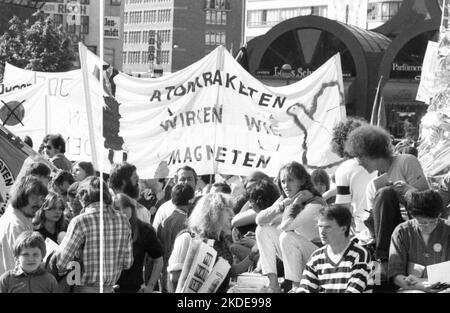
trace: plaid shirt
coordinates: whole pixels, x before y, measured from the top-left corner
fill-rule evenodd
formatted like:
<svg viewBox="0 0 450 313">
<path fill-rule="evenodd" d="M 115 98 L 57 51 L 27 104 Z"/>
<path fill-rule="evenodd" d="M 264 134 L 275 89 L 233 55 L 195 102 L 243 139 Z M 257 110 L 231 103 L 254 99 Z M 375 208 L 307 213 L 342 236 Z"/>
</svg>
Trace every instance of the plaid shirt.
<svg viewBox="0 0 450 313">
<path fill-rule="evenodd" d="M 77 256 L 77 260 L 81 262 L 81 285 L 98 285 L 100 281 L 100 203 L 96 202 L 86 207 L 84 212 L 71 220 L 66 234 L 57 252 L 57 264 L 58 270 L 62 273 L 66 272 L 67 265 Z M 104 285 L 109 286 L 113 286 L 120 276 L 122 270 L 130 268 L 133 262 L 131 231 L 130 225 L 125 215 L 120 212 L 113 210 L 110 206 L 105 206 L 103 215 L 104 223 L 104 274 L 103 272 Z"/>
</svg>

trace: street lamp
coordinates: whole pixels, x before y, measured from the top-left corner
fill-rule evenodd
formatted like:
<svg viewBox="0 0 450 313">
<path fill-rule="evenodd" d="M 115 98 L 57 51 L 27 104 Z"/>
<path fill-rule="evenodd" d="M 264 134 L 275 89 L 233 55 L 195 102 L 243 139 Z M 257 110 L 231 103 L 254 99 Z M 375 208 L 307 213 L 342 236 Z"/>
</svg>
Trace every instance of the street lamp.
<svg viewBox="0 0 450 313">
<path fill-rule="evenodd" d="M 293 75 L 292 74 L 292 66 L 289 64 L 283 64 L 280 71 L 280 74 L 282 78 L 286 79 L 286 85 L 289 85 L 290 79 Z"/>
</svg>

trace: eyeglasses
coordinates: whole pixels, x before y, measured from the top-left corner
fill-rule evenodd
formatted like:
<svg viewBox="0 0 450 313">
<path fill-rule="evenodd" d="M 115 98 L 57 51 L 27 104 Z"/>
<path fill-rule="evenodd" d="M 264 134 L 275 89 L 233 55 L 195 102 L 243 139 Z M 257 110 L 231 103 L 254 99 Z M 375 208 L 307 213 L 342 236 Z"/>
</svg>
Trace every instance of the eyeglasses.
<svg viewBox="0 0 450 313">
<path fill-rule="evenodd" d="M 47 149 L 51 149 L 49 150 L 53 149 L 53 147 L 49 145 L 46 145 L 45 148 Z"/>
</svg>

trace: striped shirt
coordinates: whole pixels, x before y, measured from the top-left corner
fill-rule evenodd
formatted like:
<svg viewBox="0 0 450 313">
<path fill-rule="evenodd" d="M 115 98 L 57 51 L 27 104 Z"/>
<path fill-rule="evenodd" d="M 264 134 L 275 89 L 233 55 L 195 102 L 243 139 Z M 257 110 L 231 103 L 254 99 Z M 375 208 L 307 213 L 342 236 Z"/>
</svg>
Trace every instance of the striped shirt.
<svg viewBox="0 0 450 313">
<path fill-rule="evenodd" d="M 327 251 L 327 245 L 315 251 L 311 256 L 305 268 L 301 282 L 297 292 L 314 293 L 361 293 L 365 291 L 370 291 L 373 285 L 374 264 L 368 251 L 353 241 L 352 240 L 340 260 L 336 265 L 329 257 Z"/>
<path fill-rule="evenodd" d="M 98 286 L 100 279 L 100 204 L 97 202 L 86 207 L 84 212 L 71 220 L 66 234 L 57 252 L 57 265 L 58 269 L 61 273 L 65 273 L 68 263 L 76 258 L 81 264 L 81 285 L 86 286 Z M 104 270 L 103 277 L 105 286 L 113 286 L 120 276 L 122 270 L 130 268 L 133 262 L 131 234 L 131 227 L 126 217 L 123 213 L 113 210 L 110 206 L 105 206 L 103 217 L 104 223 Z"/>
</svg>

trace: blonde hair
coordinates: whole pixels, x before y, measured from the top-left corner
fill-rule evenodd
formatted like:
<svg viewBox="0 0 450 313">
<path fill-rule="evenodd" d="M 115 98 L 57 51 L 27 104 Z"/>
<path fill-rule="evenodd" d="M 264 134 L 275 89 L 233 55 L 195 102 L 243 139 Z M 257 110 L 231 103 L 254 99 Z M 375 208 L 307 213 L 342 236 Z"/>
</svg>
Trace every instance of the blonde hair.
<svg viewBox="0 0 450 313">
<path fill-rule="evenodd" d="M 234 204 L 230 196 L 222 193 L 211 193 L 203 196 L 197 203 L 188 219 L 188 225 L 189 229 L 201 237 L 213 239 L 214 238 L 219 238 L 221 232 L 227 229 L 225 227 L 231 227 L 229 219 L 233 218 L 233 209 Z"/>
</svg>

